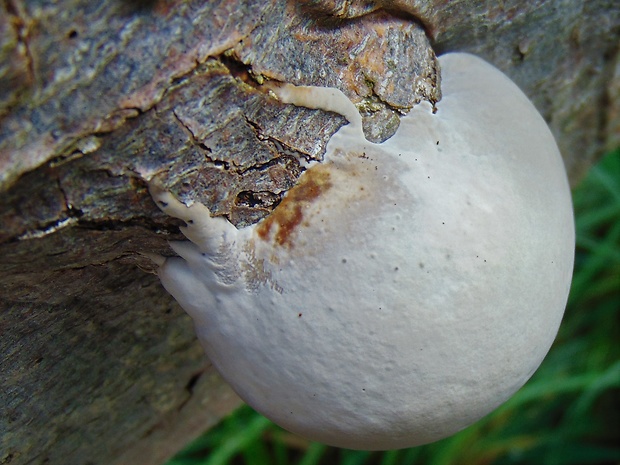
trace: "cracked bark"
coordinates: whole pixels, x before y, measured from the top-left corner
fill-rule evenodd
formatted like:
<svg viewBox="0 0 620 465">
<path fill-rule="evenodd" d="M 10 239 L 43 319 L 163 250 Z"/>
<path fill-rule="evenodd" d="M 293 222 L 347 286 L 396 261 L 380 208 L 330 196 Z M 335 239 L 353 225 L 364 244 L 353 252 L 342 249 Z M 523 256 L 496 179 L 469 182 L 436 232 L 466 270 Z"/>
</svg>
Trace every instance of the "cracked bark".
<svg viewBox="0 0 620 465">
<path fill-rule="evenodd" d="M 162 215 L 148 196 L 144 175 L 155 175 L 185 202 L 203 201 L 214 214 L 227 216 L 238 228 L 266 217 L 300 175 L 307 160 L 320 160 L 328 139 L 345 121 L 337 115 L 279 104 L 260 86 L 265 79 L 338 87 L 359 105 L 369 139 L 384 140 L 397 129 L 399 116 L 418 101 L 439 99 L 434 52 L 471 51 L 484 57 L 508 73 L 536 103 L 556 135 L 573 183 L 601 152 L 620 145 L 620 112 L 619 5 L 612 1 L 503 2 L 489 6 L 478 2 L 313 0 L 294 2 L 147 0 L 123 2 L 5 0 L 0 3 L 0 254 L 1 355 L 0 464 L 159 463 L 240 401 L 207 365 L 186 317 L 148 271 L 153 267 L 139 252 L 171 253 L 166 241 L 180 238 L 178 222 Z"/>
</svg>

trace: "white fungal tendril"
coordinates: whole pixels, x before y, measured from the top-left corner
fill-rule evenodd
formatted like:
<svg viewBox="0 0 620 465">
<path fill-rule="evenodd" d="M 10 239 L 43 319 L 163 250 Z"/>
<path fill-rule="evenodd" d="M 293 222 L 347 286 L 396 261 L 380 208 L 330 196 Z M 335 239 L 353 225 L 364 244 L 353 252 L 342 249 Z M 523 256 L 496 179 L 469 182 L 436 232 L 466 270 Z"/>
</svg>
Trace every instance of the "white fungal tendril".
<svg viewBox="0 0 620 465">
<path fill-rule="evenodd" d="M 313 109 L 319 109 L 334 112 L 342 115 L 349 121 L 350 125 L 349 129 L 362 130 L 362 121 L 361 116 L 354 104 L 346 96 L 343 92 L 335 88 L 322 88 L 310 86 L 296 86 L 289 84 L 283 84 L 278 86 L 274 85 L 269 86 L 269 89 L 284 103 L 292 104 Z"/>
<path fill-rule="evenodd" d="M 258 224 L 239 230 L 222 218 L 212 218 L 204 205 L 185 206 L 168 193 L 151 185 L 152 197 L 165 212 L 188 223 L 182 230 L 189 241 L 172 244 L 179 257 L 168 258 L 158 269 L 162 284 L 194 319 L 198 336 L 213 364 L 246 402 L 285 428 L 313 440 L 346 448 L 383 450 L 413 446 L 437 440 L 461 430 L 499 406 L 527 381 L 545 356 L 557 332 L 568 295 L 573 264 L 574 232 L 570 193 L 562 160 L 550 130 L 527 97 L 503 73 L 471 54 L 450 54 L 440 57 L 443 97 L 434 113 L 430 103 L 421 103 L 402 119 L 397 133 L 382 144 L 369 143 L 362 135 L 360 114 L 340 90 L 286 85 L 272 89 L 281 101 L 338 112 L 351 121 L 331 138 L 324 161 L 309 167 L 272 213 Z"/>
</svg>

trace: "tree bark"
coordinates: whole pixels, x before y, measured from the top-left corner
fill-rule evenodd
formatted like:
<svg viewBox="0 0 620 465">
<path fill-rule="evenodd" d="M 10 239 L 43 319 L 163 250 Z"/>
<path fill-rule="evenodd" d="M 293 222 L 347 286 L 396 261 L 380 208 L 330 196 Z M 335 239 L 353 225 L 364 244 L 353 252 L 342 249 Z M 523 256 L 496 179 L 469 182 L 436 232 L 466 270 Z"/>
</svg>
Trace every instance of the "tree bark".
<svg viewBox="0 0 620 465">
<path fill-rule="evenodd" d="M 280 104 L 261 84 L 267 80 L 338 87 L 360 107 L 368 139 L 383 141 L 397 130 L 400 115 L 422 100 L 440 100 L 440 72 L 434 55 L 456 50 L 476 53 L 505 71 L 533 100 L 555 133 L 573 184 L 602 152 L 620 145 L 620 5 L 612 0 L 577 1 L 573 0 L 492 2 L 307 0 L 303 1 L 207 0 L 60 1 L 6 0 L 0 3 L 0 321 L 1 335 L 0 464 L 158 464 L 237 405 L 240 401 L 210 367 L 193 335 L 190 321 L 160 285 L 144 252 L 171 255 L 167 241 L 181 239 L 178 222 L 161 214 L 148 195 L 146 180 L 155 177 L 188 204 L 199 201 L 240 228 L 266 217 L 302 173 L 305 161 L 321 160 L 328 138 L 346 121 L 339 115 Z"/>
</svg>

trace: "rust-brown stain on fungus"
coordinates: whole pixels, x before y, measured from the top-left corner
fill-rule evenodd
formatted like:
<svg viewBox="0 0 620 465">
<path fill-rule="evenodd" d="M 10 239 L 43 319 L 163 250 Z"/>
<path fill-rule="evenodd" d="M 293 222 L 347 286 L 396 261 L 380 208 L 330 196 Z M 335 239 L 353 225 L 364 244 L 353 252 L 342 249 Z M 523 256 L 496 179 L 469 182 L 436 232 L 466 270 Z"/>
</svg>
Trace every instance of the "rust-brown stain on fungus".
<svg viewBox="0 0 620 465">
<path fill-rule="evenodd" d="M 292 240 L 294 233 L 303 222 L 305 211 L 309 206 L 332 186 L 330 179 L 329 167 L 325 165 L 315 165 L 304 173 L 300 178 L 298 184 L 289 190 L 281 202 L 268 217 L 258 224 L 257 233 L 262 240 L 270 240 L 274 225 L 278 225 L 273 238 L 275 244 L 292 248 L 293 244 Z"/>
</svg>

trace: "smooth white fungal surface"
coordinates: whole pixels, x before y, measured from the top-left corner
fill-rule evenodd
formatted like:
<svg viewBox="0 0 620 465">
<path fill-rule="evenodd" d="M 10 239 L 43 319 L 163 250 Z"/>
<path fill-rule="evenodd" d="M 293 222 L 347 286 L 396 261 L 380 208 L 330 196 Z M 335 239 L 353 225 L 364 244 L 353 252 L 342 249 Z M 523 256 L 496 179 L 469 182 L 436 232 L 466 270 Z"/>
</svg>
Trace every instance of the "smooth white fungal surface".
<svg viewBox="0 0 620 465">
<path fill-rule="evenodd" d="M 158 271 L 163 284 L 195 321 L 198 336 L 213 364 L 246 402 L 286 429 L 326 444 L 359 449 L 391 449 L 429 443 L 457 432 L 496 408 L 520 388 L 538 367 L 556 335 L 568 295 L 573 263 L 574 231 L 570 192 L 561 156 L 547 125 L 524 94 L 504 74 L 480 59 L 463 53 L 441 56 L 443 96 L 434 115 L 429 104 L 419 104 L 403 119 L 396 135 L 380 145 L 365 141 L 354 105 L 337 89 L 285 87 L 276 91 L 285 102 L 326 107 L 346 115 L 352 122 L 331 138 L 324 162 L 310 167 L 271 215 L 254 226 L 239 231 L 223 218 L 211 218 L 204 205 L 184 206 L 167 193 L 152 187 L 153 196 L 165 212 L 188 222 L 183 232 L 190 241 L 171 244 L 181 258 L 168 258 Z"/>
</svg>

